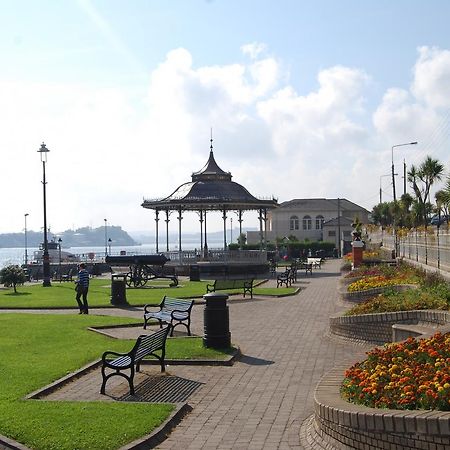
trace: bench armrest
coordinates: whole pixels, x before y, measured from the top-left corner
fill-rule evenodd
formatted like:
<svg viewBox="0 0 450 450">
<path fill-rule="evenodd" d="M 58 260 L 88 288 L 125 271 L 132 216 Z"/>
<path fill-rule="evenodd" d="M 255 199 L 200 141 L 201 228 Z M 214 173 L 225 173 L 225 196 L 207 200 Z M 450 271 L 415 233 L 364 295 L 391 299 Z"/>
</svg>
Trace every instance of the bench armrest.
<svg viewBox="0 0 450 450">
<path fill-rule="evenodd" d="M 170 311 L 170 313 L 173 319 L 174 315 L 174 313 L 178 313 L 187 314 L 188 316 L 190 315 L 190 311 L 188 309 L 182 310 L 180 310 L 174 309 Z"/>
<path fill-rule="evenodd" d="M 152 308 L 159 308 L 159 311 L 163 310 L 161 305 L 152 305 L 146 304 L 144 307 L 144 314 L 147 313 L 151 312 L 155 312 L 156 311 L 149 309 Z"/>
<path fill-rule="evenodd" d="M 107 351 L 103 353 L 102 357 L 102 361 L 106 361 L 109 356 L 119 357 L 124 356 L 129 356 L 129 353 L 120 353 L 112 351 Z"/>
</svg>

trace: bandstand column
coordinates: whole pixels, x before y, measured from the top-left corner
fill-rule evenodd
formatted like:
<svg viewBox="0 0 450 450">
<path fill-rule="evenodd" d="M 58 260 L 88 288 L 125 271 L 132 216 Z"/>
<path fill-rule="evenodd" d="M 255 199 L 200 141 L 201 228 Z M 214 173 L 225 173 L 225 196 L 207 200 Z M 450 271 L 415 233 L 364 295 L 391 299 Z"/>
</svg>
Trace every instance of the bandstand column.
<svg viewBox="0 0 450 450">
<path fill-rule="evenodd" d="M 181 262 L 182 243 L 181 240 L 181 234 L 182 226 L 181 228 L 182 218 L 182 209 L 180 205 L 178 212 L 179 230 L 179 244 L 180 262 Z"/>
<path fill-rule="evenodd" d="M 201 242 L 200 251 L 200 255 L 203 255 L 203 210 L 200 210 L 199 212 L 200 220 L 199 218 L 200 224 L 200 234 Z"/>
<path fill-rule="evenodd" d="M 226 230 L 226 221 L 227 217 L 226 210 L 224 207 L 223 211 L 223 215 L 222 215 L 224 226 L 224 251 L 225 251 L 227 247 Z"/>
<path fill-rule="evenodd" d="M 239 210 L 238 213 L 239 231 L 239 237 L 240 249 L 242 249 L 242 241 L 241 237 L 242 233 L 242 221 L 243 223 L 242 214 L 242 210 Z"/>
<path fill-rule="evenodd" d="M 169 252 L 169 221 L 170 223 L 169 215 L 169 211 L 170 210 L 166 209 L 166 220 L 165 218 L 166 226 L 166 251 Z"/>
<path fill-rule="evenodd" d="M 259 212 L 259 218 L 258 216 L 260 227 L 260 247 L 262 250 L 263 246 L 263 224 L 262 226 L 263 220 L 262 209 L 260 209 Z"/>
<path fill-rule="evenodd" d="M 159 253 L 159 215 L 159 211 L 157 208 L 155 211 L 156 235 L 156 253 Z"/>
<path fill-rule="evenodd" d="M 265 207 L 263 210 L 264 232 L 264 246 L 267 250 L 267 210 Z"/>
<path fill-rule="evenodd" d="M 207 222 L 206 218 L 207 216 L 207 212 L 205 209 L 204 214 L 204 247 L 203 251 L 204 251 L 203 257 L 206 259 L 208 258 L 208 254 L 207 235 Z"/>
</svg>

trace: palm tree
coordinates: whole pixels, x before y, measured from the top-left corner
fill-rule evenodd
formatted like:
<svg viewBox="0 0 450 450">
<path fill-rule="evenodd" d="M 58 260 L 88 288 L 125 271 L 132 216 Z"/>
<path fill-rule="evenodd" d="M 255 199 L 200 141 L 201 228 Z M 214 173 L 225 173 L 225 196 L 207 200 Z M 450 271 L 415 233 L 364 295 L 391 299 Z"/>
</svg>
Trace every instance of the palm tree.
<svg viewBox="0 0 450 450">
<path fill-rule="evenodd" d="M 419 205 L 415 210 L 416 213 L 420 214 L 421 221 L 426 227 L 428 213 L 430 209 L 429 204 L 430 189 L 435 182 L 441 180 L 444 170 L 444 166 L 437 159 L 433 159 L 431 156 L 427 156 L 423 162 L 417 167 L 412 165 L 408 173 L 408 180 L 410 183 L 416 196 L 416 199 Z"/>
</svg>

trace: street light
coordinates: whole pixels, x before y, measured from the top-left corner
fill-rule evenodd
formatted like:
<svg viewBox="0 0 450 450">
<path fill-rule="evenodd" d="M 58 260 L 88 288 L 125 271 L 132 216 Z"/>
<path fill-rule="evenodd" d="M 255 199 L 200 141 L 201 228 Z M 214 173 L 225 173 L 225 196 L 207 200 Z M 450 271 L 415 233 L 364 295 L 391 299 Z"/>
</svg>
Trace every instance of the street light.
<svg viewBox="0 0 450 450">
<path fill-rule="evenodd" d="M 107 220 L 105 217 L 104 221 L 104 225 L 105 239 L 105 258 L 108 254 L 108 249 L 107 244 L 108 246 L 107 235 Z"/>
<path fill-rule="evenodd" d="M 391 169 L 392 181 L 393 191 L 393 195 L 394 203 L 396 200 L 395 179 L 395 173 L 394 175 L 395 170 L 394 168 L 393 151 L 395 147 L 405 146 L 410 145 L 415 145 L 419 142 L 408 142 L 410 143 L 405 143 L 401 144 L 393 145 L 391 149 Z"/>
<path fill-rule="evenodd" d="M 380 182 L 379 195 L 379 199 L 380 205 L 382 202 L 382 178 L 385 177 L 389 177 L 392 175 L 390 174 L 380 175 Z M 397 176 L 398 174 L 396 173 L 393 175 Z"/>
<path fill-rule="evenodd" d="M 111 250 L 112 240 L 113 239 L 109 238 L 108 239 L 109 255 L 111 255 Z"/>
<path fill-rule="evenodd" d="M 46 180 L 45 165 L 47 161 L 47 154 L 49 151 L 43 142 L 39 150 L 41 160 L 43 168 L 43 201 L 44 223 L 44 234 L 43 267 L 43 287 L 51 287 L 50 276 L 50 267 L 48 247 L 47 230 L 46 204 Z"/>
<path fill-rule="evenodd" d="M 61 247 L 62 239 L 60 238 L 58 239 L 59 259 L 59 280 L 61 283 L 62 279 L 61 262 Z"/>
<path fill-rule="evenodd" d="M 411 145 L 415 145 L 418 143 L 415 141 L 413 142 L 399 144 L 392 146 L 391 151 L 391 171 L 392 177 L 393 193 L 393 197 L 395 203 L 396 201 L 395 180 L 393 153 L 393 149 L 396 147 Z M 393 219 L 394 235 L 394 251 L 396 257 L 398 254 L 398 239 L 396 225 L 396 219 L 395 214 Z"/>
<path fill-rule="evenodd" d="M 24 262 L 26 268 L 28 264 L 27 243 L 27 218 L 29 215 L 30 214 L 26 213 L 24 215 L 25 228 L 24 226 L 25 245 L 25 249 Z"/>
</svg>

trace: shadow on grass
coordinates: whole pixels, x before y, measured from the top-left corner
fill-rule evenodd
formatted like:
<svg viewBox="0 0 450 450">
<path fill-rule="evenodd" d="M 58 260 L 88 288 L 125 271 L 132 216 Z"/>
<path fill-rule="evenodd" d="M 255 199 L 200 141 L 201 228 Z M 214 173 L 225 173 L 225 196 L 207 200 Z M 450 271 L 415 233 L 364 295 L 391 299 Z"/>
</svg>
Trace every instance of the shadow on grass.
<svg viewBox="0 0 450 450">
<path fill-rule="evenodd" d="M 11 293 L 6 293 L 5 296 L 22 296 L 31 295 L 31 293 L 27 292 L 9 292 Z"/>
</svg>

